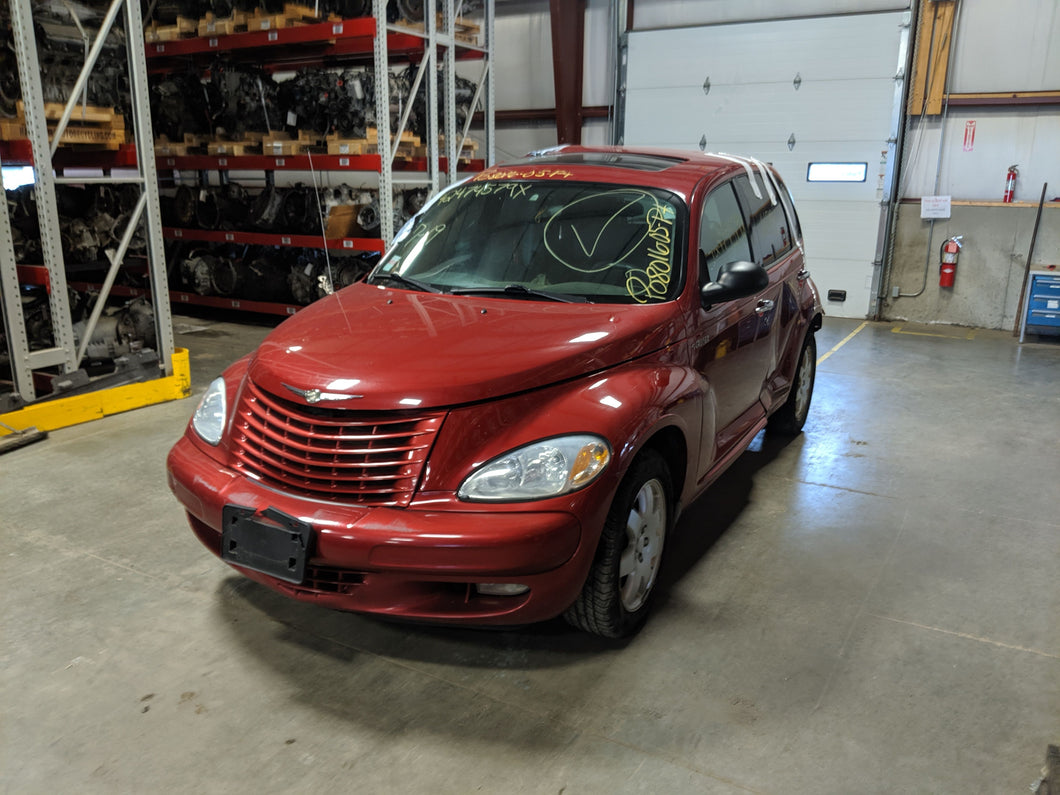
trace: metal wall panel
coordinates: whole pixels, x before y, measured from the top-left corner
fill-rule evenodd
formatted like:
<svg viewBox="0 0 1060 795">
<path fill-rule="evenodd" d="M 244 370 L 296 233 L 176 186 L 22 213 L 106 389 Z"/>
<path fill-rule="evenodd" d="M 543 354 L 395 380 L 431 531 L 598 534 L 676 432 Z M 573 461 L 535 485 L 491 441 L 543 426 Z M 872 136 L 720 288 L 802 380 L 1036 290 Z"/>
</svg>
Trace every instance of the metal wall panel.
<svg viewBox="0 0 1060 795">
<path fill-rule="evenodd" d="M 501 110 L 555 107 L 550 22 L 548 4 L 543 2 L 535 9 L 528 9 L 519 13 L 504 13 L 504 4 L 499 4 L 495 25 L 497 42 L 494 54 L 497 83 L 499 88 L 497 109 Z"/>
<path fill-rule="evenodd" d="M 697 144 L 705 134 L 709 150 L 717 148 L 715 141 L 734 140 L 744 142 L 743 146 L 785 144 L 793 134 L 797 143 L 817 142 L 823 144 L 878 138 L 888 128 L 892 109 L 878 100 L 893 92 L 893 79 L 880 80 L 822 81 L 807 83 L 797 92 L 789 85 L 769 83 L 712 87 L 709 97 L 704 97 L 701 89 L 676 88 L 642 89 L 627 92 L 629 107 L 636 109 L 636 113 L 627 113 L 627 139 L 660 144 L 681 141 Z"/>
<path fill-rule="evenodd" d="M 872 279 L 877 260 L 881 208 L 891 162 L 901 83 L 896 77 L 903 62 L 908 11 L 716 25 L 665 31 L 636 31 L 630 35 L 625 143 L 695 148 L 751 155 L 775 164 L 797 200 L 811 270 L 819 288 L 847 290 L 846 302 L 826 304 L 826 311 L 839 316 L 866 317 L 873 309 Z M 865 183 L 806 183 L 806 173 L 809 161 L 866 162 L 867 174 Z"/>
<path fill-rule="evenodd" d="M 555 107 L 549 2 L 545 0 L 507 0 L 497 4 L 496 35 L 498 44 L 494 52 L 498 110 L 507 110 Z M 616 68 L 610 54 L 612 13 L 610 0 L 590 0 L 586 3 L 583 103 L 588 106 L 611 105 Z M 554 122 L 520 125 L 505 125 L 497 129 L 497 161 L 516 159 L 533 150 L 555 145 L 557 140 Z M 587 145 L 605 145 L 610 143 L 610 127 L 607 119 L 593 119 L 585 123 L 582 142 Z M 474 79 L 475 75 L 458 67 L 460 75 Z"/>
<path fill-rule="evenodd" d="M 894 75 L 896 49 L 888 47 L 873 46 L 875 38 L 897 33 L 903 14 L 890 15 L 862 15 L 840 18 L 773 21 L 666 30 L 635 32 L 630 36 L 630 61 L 638 67 L 629 69 L 627 84 L 629 89 L 665 86 L 693 86 L 699 90 L 708 76 L 712 86 L 774 82 L 791 87 L 797 73 L 807 82 L 824 79 L 852 80 Z"/>
<path fill-rule="evenodd" d="M 709 25 L 720 23 L 797 18 L 898 10 L 911 8 L 911 3 L 894 0 L 636 0 L 634 26 L 638 30 Z"/>
<path fill-rule="evenodd" d="M 988 2 L 984 0 L 963 0 L 950 64 L 950 90 L 955 93 L 1054 90 L 1060 89 L 1060 4 L 1055 0 L 1008 0 L 1004 2 Z"/>
<path fill-rule="evenodd" d="M 1001 201 L 1007 167 L 1016 163 L 1020 168 L 1015 200 L 1038 202 L 1043 182 L 1049 182 L 1048 198 L 1060 196 L 1060 115 L 1055 108 L 951 108 L 946 120 L 941 162 L 940 195 L 951 195 L 956 199 Z M 939 144 L 939 119 L 914 120 L 906 140 L 907 157 L 902 182 L 902 196 L 916 198 L 933 193 Z M 965 129 L 969 122 L 974 122 L 975 132 L 969 150 L 965 150 Z"/>
</svg>

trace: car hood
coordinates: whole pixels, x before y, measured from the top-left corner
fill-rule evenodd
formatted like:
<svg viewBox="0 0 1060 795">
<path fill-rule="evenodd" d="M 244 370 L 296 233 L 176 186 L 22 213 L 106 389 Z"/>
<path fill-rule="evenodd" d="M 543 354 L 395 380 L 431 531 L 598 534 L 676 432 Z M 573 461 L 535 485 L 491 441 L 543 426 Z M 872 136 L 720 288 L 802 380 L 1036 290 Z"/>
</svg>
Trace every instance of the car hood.
<svg viewBox="0 0 1060 795">
<path fill-rule="evenodd" d="M 598 371 L 664 347 L 678 338 L 675 304 L 633 305 L 565 303 L 431 294 L 356 284 L 309 306 L 271 332 L 253 356 L 248 374 L 257 385 L 277 395 L 303 403 L 305 390 L 319 390 L 323 395 L 309 394 L 323 407 L 363 410 L 423 409 L 465 404 L 523 392 Z"/>
</svg>

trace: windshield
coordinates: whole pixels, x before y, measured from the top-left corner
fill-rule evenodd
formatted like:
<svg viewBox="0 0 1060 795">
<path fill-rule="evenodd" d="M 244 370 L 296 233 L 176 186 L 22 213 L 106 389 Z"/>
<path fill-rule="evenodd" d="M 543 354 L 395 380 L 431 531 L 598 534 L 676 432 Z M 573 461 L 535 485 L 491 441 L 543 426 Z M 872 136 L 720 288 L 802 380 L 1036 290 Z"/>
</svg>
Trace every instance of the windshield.
<svg viewBox="0 0 1060 795">
<path fill-rule="evenodd" d="M 680 244 L 685 216 L 683 202 L 669 192 L 649 188 L 552 181 L 486 181 L 465 183 L 441 194 L 400 234 L 369 280 L 376 284 L 457 294 L 491 295 L 532 300 L 588 301 L 610 303 L 656 303 L 675 299 L 683 284 Z"/>
</svg>

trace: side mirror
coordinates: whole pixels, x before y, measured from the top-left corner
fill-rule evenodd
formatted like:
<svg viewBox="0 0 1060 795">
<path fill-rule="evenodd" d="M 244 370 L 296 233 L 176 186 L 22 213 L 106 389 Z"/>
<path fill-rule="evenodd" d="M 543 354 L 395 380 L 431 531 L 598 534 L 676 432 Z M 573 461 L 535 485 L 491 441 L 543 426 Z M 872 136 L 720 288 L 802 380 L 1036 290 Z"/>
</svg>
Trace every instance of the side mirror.
<svg viewBox="0 0 1060 795">
<path fill-rule="evenodd" d="M 723 266 L 717 280 L 704 286 L 701 291 L 702 302 L 707 305 L 730 301 L 754 295 L 767 287 L 769 283 L 768 273 L 762 266 L 746 261 L 730 262 Z"/>
</svg>

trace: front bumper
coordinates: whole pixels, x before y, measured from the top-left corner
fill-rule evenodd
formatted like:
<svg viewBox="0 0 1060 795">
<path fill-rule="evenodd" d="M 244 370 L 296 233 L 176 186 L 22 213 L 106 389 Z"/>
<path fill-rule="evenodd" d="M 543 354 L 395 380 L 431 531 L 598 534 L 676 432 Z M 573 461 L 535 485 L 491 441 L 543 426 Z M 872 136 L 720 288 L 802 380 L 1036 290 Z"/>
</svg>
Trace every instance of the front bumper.
<svg viewBox="0 0 1060 795">
<path fill-rule="evenodd" d="M 572 512 L 504 510 L 504 506 L 469 506 L 469 510 L 420 510 L 340 504 L 304 498 L 266 488 L 237 471 L 219 464 L 186 435 L 172 448 L 167 461 L 169 486 L 186 509 L 194 533 L 213 554 L 221 556 L 222 511 L 227 504 L 262 510 L 271 506 L 310 525 L 314 533 L 304 580 L 296 585 L 259 572 L 236 567 L 244 575 L 290 597 L 338 609 L 422 620 L 486 625 L 529 623 L 555 617 L 575 600 L 587 574 L 596 540 L 584 538 L 582 524 Z M 481 596 L 474 587 L 476 583 L 516 583 L 528 586 L 530 591 L 516 596 Z"/>
</svg>

